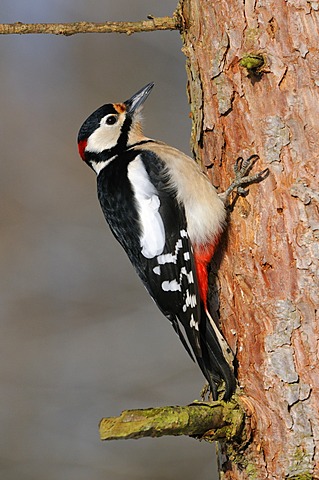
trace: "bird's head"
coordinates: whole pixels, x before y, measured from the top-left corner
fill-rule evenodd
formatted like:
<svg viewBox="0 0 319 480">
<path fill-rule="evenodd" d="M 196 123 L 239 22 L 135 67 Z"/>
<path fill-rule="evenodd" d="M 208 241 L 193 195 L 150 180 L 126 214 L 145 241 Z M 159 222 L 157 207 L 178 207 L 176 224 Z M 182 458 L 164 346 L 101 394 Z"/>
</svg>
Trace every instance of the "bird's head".
<svg viewBox="0 0 319 480">
<path fill-rule="evenodd" d="M 106 104 L 94 111 L 84 122 L 79 130 L 78 139 L 78 147 L 81 158 L 91 166 L 96 171 L 93 164 L 106 161 L 121 151 L 145 138 L 142 133 L 140 112 L 145 101 L 153 88 L 154 83 L 149 83 L 130 98 L 122 103 L 114 103 Z"/>
</svg>

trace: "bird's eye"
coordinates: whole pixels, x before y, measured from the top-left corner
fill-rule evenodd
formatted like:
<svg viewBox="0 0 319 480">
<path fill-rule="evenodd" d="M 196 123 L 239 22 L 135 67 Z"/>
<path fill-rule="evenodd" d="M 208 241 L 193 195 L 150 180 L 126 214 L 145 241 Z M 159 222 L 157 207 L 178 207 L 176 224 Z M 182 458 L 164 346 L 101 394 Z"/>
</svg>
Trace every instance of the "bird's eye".
<svg viewBox="0 0 319 480">
<path fill-rule="evenodd" d="M 117 119 L 118 118 L 114 115 L 110 115 L 106 118 L 105 123 L 108 125 L 112 125 L 116 123 Z"/>
</svg>

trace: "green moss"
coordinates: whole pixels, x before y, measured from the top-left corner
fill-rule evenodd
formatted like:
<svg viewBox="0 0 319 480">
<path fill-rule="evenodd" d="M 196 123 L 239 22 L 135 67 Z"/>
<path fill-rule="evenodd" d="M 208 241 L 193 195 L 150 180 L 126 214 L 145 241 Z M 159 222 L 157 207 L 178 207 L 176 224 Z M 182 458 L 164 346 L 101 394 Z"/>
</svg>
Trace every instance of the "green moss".
<svg viewBox="0 0 319 480">
<path fill-rule="evenodd" d="M 250 463 L 246 466 L 245 471 L 249 479 L 250 480 L 258 480 L 259 478 L 259 474 L 257 470 L 255 465 Z"/>
<path fill-rule="evenodd" d="M 250 54 L 244 55 L 240 61 L 240 65 L 250 71 L 257 71 L 263 66 L 265 62 L 263 56 L 258 54 L 254 54 L 252 53 Z"/>
<path fill-rule="evenodd" d="M 298 449 L 298 446 L 295 450 L 293 457 L 294 464 L 297 465 L 301 465 L 299 464 L 303 461 L 305 454 L 304 450 L 300 447 Z"/>
</svg>

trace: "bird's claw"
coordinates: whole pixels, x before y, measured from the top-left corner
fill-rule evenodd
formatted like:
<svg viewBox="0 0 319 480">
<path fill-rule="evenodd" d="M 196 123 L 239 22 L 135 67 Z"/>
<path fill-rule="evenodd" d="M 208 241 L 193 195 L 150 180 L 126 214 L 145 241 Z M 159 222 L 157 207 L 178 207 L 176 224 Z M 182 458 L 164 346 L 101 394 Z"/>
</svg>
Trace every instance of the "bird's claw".
<svg viewBox="0 0 319 480">
<path fill-rule="evenodd" d="M 260 172 L 254 175 L 248 175 L 249 172 L 259 158 L 259 156 L 255 154 L 244 160 L 241 156 L 238 158 L 234 166 L 235 178 L 229 187 L 224 192 L 219 195 L 226 205 L 228 204 L 229 197 L 231 193 L 235 190 L 239 196 L 244 196 L 248 195 L 249 191 L 245 187 L 253 183 L 257 183 L 263 181 L 267 177 L 269 173 L 269 169 L 267 168 Z"/>
</svg>

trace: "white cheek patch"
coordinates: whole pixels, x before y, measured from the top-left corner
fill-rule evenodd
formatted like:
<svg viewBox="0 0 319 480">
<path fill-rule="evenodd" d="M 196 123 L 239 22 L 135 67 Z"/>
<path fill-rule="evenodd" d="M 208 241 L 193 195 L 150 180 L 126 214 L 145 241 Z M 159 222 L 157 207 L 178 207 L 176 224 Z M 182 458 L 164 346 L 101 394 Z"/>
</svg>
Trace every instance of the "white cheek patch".
<svg viewBox="0 0 319 480">
<path fill-rule="evenodd" d="M 109 149 L 113 147 L 117 144 L 121 131 L 121 127 L 123 122 L 118 121 L 115 125 L 110 126 L 103 124 L 98 127 L 90 136 L 87 142 L 86 151 L 96 153 L 100 153 L 105 150 Z"/>
<path fill-rule="evenodd" d="M 165 233 L 163 221 L 159 212 L 160 202 L 156 188 L 151 181 L 140 156 L 137 156 L 128 166 L 128 177 L 131 183 L 138 210 L 142 233 L 140 241 L 141 251 L 144 257 L 150 259 L 162 253 L 165 245 Z"/>
</svg>

